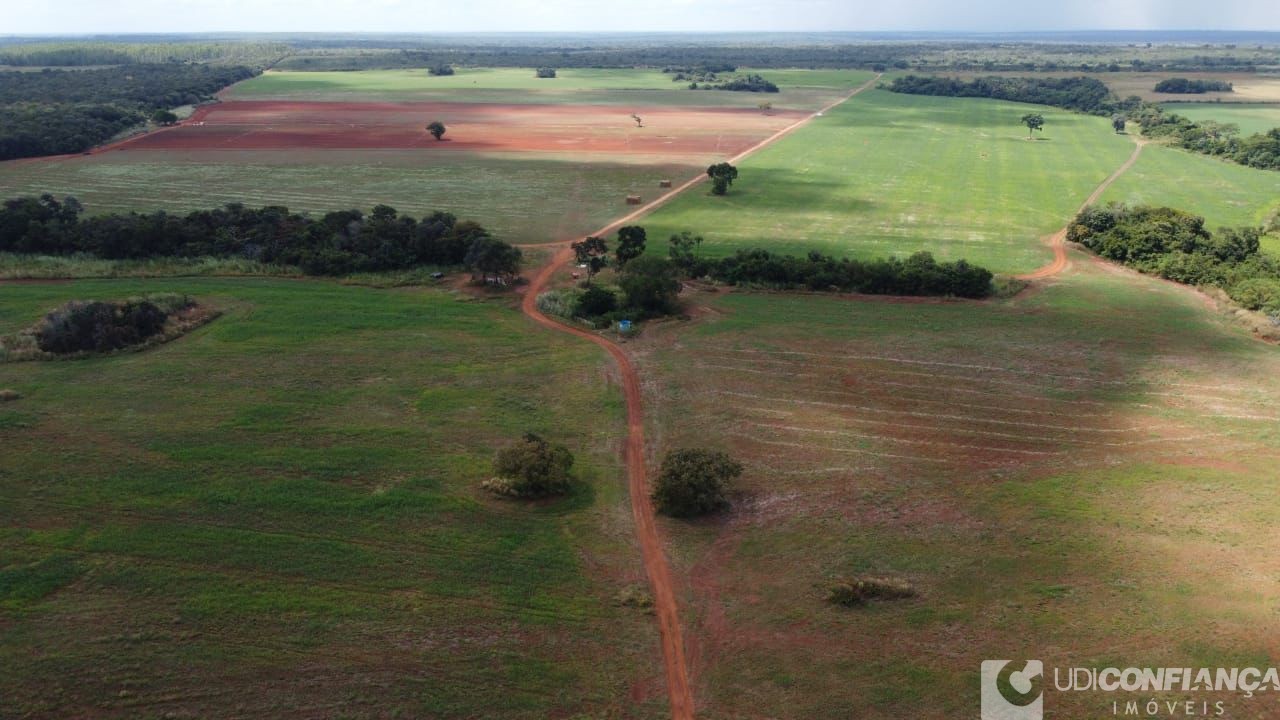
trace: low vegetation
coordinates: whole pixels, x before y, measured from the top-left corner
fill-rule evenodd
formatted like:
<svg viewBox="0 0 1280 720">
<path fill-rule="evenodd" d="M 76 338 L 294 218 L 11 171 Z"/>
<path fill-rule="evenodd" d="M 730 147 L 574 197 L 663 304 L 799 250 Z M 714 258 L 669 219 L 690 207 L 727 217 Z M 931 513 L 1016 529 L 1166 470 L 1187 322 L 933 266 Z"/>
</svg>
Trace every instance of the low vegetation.
<svg viewBox="0 0 1280 720">
<path fill-rule="evenodd" d="M 1229 81 L 1214 80 L 1190 79 L 1178 77 L 1165 79 L 1155 85 L 1154 91 L 1159 93 L 1180 94 L 1203 94 L 1207 92 L 1233 92 L 1233 86 Z"/>
<path fill-rule="evenodd" d="M 881 577 L 869 576 L 848 579 L 835 582 L 828 589 L 827 599 L 830 603 L 847 607 L 863 606 L 872 601 L 883 600 L 897 600 L 915 597 L 917 593 L 912 585 L 904 581 Z"/>
<path fill-rule="evenodd" d="M 453 266 L 469 263 L 475 273 L 491 275 L 511 275 L 519 270 L 519 251 L 493 238 L 481 225 L 437 211 L 418 220 L 386 205 L 375 206 L 369 216 L 357 209 L 325 213 L 319 220 L 275 205 L 254 210 L 239 204 L 181 215 L 157 212 L 82 216 L 83 208 L 74 198 L 58 199 L 46 194 L 38 198 L 24 197 L 6 201 L 0 211 L 0 252 L 40 255 L 86 255 L 108 259 L 138 259 L 172 257 L 238 258 L 271 265 L 295 266 L 311 275 L 336 275 L 397 270 L 423 265 Z"/>
<path fill-rule="evenodd" d="M 1081 212 L 1069 228 L 1068 239 L 1081 243 L 1097 254 L 1144 272 L 1185 284 L 1219 287 L 1246 309 L 1262 311 L 1280 319 L 1280 259 L 1260 251 L 1260 228 L 1222 228 L 1212 234 L 1205 226 L 1204 218 L 1173 208 L 1113 204 L 1105 207 L 1090 207 Z"/>
<path fill-rule="evenodd" d="M 156 111 L 208 101 L 216 91 L 257 73 L 249 67 L 175 64 L 154 64 L 90 70 L 53 70 L 38 72 L 0 72 L 0 160 L 84 151 L 144 121 Z"/>
<path fill-rule="evenodd" d="M 572 482 L 571 472 L 574 461 L 573 455 L 565 446 L 550 443 L 534 433 L 526 433 L 521 440 L 497 452 L 493 464 L 494 477 L 483 484 L 486 489 L 499 494 L 522 498 L 538 498 L 563 494 L 570 489 Z"/>
<path fill-rule="evenodd" d="M 725 509 L 729 504 L 730 483 L 743 473 L 743 466 L 722 451 L 693 448 L 672 450 L 664 457 L 652 494 L 655 505 L 659 512 L 675 517 L 685 518 L 704 515 Z"/>
</svg>

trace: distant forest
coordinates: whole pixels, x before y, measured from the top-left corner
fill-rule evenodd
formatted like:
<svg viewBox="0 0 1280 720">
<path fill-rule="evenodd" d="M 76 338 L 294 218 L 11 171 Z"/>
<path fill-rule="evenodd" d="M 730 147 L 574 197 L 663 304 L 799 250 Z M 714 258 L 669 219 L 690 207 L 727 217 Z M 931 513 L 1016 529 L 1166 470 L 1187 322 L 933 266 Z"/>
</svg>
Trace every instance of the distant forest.
<svg viewBox="0 0 1280 720">
<path fill-rule="evenodd" d="M 84 151 L 145 120 L 154 111 L 207 101 L 221 88 L 254 75 L 256 71 L 244 66 L 175 64 L 139 64 L 100 69 L 72 70 L 44 70 L 36 72 L 0 72 L 0 160 Z"/>
</svg>

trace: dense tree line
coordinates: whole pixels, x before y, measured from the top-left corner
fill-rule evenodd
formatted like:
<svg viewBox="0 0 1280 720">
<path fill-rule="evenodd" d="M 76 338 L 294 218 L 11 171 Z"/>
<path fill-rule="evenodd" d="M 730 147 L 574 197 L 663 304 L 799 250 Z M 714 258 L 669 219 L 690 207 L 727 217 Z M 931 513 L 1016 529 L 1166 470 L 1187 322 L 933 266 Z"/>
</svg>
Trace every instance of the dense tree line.
<svg viewBox="0 0 1280 720">
<path fill-rule="evenodd" d="M 60 66 L 74 67 L 158 63 L 213 63 L 249 65 L 259 67 L 268 66 L 288 53 L 291 46 L 282 42 L 263 42 L 239 40 L 193 41 L 187 36 L 157 36 L 150 42 L 140 42 L 134 41 L 84 40 L 13 42 L 0 43 L 0 65 L 25 67 Z"/>
<path fill-rule="evenodd" d="M 1259 228 L 1222 228 L 1213 234 L 1206 228 L 1204 218 L 1172 208 L 1112 204 L 1105 207 L 1090 207 L 1080 213 L 1069 228 L 1068 239 L 1083 244 L 1099 255 L 1142 271 L 1182 283 L 1220 287 L 1234 299 L 1249 309 L 1280 315 L 1280 260 L 1259 251 Z"/>
<path fill-rule="evenodd" d="M 1050 77 L 986 77 L 965 81 L 958 78 L 908 75 L 894 79 L 886 88 L 898 93 L 934 96 L 987 98 L 1046 105 L 1090 113 L 1111 113 L 1116 106 L 1106 85 L 1095 78 L 1081 77 L 1058 78 Z"/>
<path fill-rule="evenodd" d="M 256 209 L 237 204 L 180 215 L 158 212 L 82 216 L 82 206 L 73 198 L 59 199 L 48 195 L 7 200 L 0 209 L 0 252 L 53 255 L 85 254 L 108 259 L 136 259 L 162 257 L 233 257 L 298 267 L 308 274 L 329 275 L 395 270 L 420 265 L 468 265 L 479 277 L 507 279 L 519 271 L 519 250 L 491 237 L 481 225 L 437 211 L 418 220 L 385 205 L 378 205 L 367 215 L 358 210 L 333 211 L 315 219 L 275 205 Z"/>
<path fill-rule="evenodd" d="M 1157 105 L 1144 105 L 1130 113 L 1130 117 L 1141 125 L 1142 133 L 1148 137 L 1169 139 L 1182 148 L 1204 154 L 1220 157 L 1245 166 L 1271 170 L 1280 170 L 1280 128 L 1274 128 L 1264 133 L 1258 133 L 1242 138 L 1237 125 L 1212 121 L 1194 122 L 1187 118 L 1165 111 Z"/>
<path fill-rule="evenodd" d="M 1161 81 L 1155 85 L 1154 91 L 1159 93 L 1178 94 L 1203 94 L 1207 92 L 1233 92 L 1233 87 L 1231 83 L 1219 80 L 1186 79 L 1188 78 L 1171 78 Z"/>
<path fill-rule="evenodd" d="M 96 70 L 47 70 L 39 72 L 0 72 L 0 160 L 84 151 L 143 121 L 158 110 L 206 101 L 221 88 L 254 75 L 255 71 L 241 66 L 158 65 L 130 65 Z"/>
<path fill-rule="evenodd" d="M 701 259 L 678 247 L 673 239 L 671 258 L 687 276 L 705 277 L 732 285 L 760 286 L 778 289 L 800 289 L 911 296 L 951 296 L 967 298 L 985 298 L 992 293 L 992 273 L 984 268 L 972 265 L 963 260 L 939 263 L 929 252 L 918 252 L 905 259 L 894 258 L 870 260 L 839 259 L 813 251 L 804 257 L 778 254 L 762 249 L 740 250 L 731 256 L 719 259 Z"/>
<path fill-rule="evenodd" d="M 777 85 L 758 74 L 748 74 L 739 76 L 709 85 L 714 89 L 719 90 L 743 92 L 755 92 L 776 93 L 780 91 Z"/>
</svg>

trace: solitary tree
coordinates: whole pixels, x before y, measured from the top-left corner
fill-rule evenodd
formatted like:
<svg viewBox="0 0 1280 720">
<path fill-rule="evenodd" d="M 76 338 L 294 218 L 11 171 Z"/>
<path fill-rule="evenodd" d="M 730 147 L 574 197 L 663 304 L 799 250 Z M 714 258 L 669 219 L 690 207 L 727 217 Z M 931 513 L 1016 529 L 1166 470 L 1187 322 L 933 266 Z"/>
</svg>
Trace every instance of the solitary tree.
<svg viewBox="0 0 1280 720">
<path fill-rule="evenodd" d="M 556 68 L 548 67 L 541 67 L 536 69 L 536 77 L 542 79 L 553 79 L 557 77 L 557 73 Z"/>
<path fill-rule="evenodd" d="M 441 140 L 447 129 L 445 125 L 437 120 L 431 122 L 426 126 L 426 130 L 438 141 Z"/>
<path fill-rule="evenodd" d="M 729 187 L 738 176 L 738 172 L 737 168 L 726 162 L 722 162 L 708 166 L 707 174 L 712 180 L 713 185 L 712 192 L 717 195 L 725 195 Z"/>
<path fill-rule="evenodd" d="M 429 75 L 440 76 L 450 76 L 455 74 L 455 69 L 449 64 L 445 63 L 441 63 L 428 68 Z"/>
<path fill-rule="evenodd" d="M 178 121 L 178 116 L 174 113 L 165 109 L 158 109 L 151 115 L 151 121 L 159 125 L 172 125 Z"/>
<path fill-rule="evenodd" d="M 694 236 L 688 230 L 672 235 L 669 240 L 669 256 L 672 261 L 685 270 L 689 269 L 696 263 L 696 251 L 704 239 L 700 236 Z"/>
<path fill-rule="evenodd" d="M 633 259 L 638 257 L 644 253 L 646 244 L 646 230 L 640 226 L 624 226 L 618 230 L 618 244 L 615 251 L 616 263 L 619 269 L 623 268 Z"/>
<path fill-rule="evenodd" d="M 636 122 L 636 127 L 642 127 L 642 121 L 641 117 L 634 113 L 629 116 Z"/>
<path fill-rule="evenodd" d="M 499 451 L 494 459 L 493 468 L 496 477 L 484 485 L 489 489 L 499 493 L 521 497 L 541 497 L 563 493 L 569 489 L 571 482 L 570 472 L 575 458 L 564 445 L 552 445 L 536 434 L 526 433 L 521 441 Z"/>
<path fill-rule="evenodd" d="M 578 263 L 585 266 L 587 271 L 587 282 L 590 286 L 592 276 L 606 267 L 608 250 L 605 238 L 590 236 L 571 245 Z"/>
<path fill-rule="evenodd" d="M 1043 115 L 1036 113 L 1028 113 L 1021 118 L 1021 122 L 1029 128 L 1029 139 L 1032 135 L 1032 132 L 1038 130 L 1042 131 L 1045 121 Z"/>
<path fill-rule="evenodd" d="M 728 506 L 727 494 L 730 482 L 742 473 L 744 467 L 723 452 L 700 449 L 678 449 L 670 452 L 664 457 L 652 496 L 658 511 L 676 517 L 692 517 L 717 511 Z"/>
<path fill-rule="evenodd" d="M 1112 121 L 1113 128 L 1117 134 L 1124 133 L 1126 128 L 1126 118 L 1122 115 L 1116 114 L 1118 115 L 1113 116 Z"/>
</svg>

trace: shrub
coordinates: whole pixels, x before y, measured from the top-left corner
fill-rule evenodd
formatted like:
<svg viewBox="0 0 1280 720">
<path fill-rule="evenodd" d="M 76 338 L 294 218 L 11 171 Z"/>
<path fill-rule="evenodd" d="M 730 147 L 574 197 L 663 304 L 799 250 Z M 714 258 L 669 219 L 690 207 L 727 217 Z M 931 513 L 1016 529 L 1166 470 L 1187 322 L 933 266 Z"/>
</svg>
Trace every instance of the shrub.
<svg viewBox="0 0 1280 720">
<path fill-rule="evenodd" d="M 1231 287 L 1228 293 L 1232 299 L 1246 309 L 1265 312 L 1269 314 L 1280 314 L 1280 280 L 1267 278 L 1253 278 L 1241 282 Z"/>
<path fill-rule="evenodd" d="M 597 285 L 591 285 L 577 299 L 574 310 L 574 315 L 582 317 L 597 317 L 609 314 L 617 309 L 618 304 L 616 295 L 612 291 Z"/>
<path fill-rule="evenodd" d="M 572 478 L 570 474 L 574 459 L 569 450 L 562 445 L 552 445 L 536 434 L 526 433 L 520 441 L 498 452 L 493 463 L 493 469 L 496 477 L 485 484 L 486 488 L 498 493 L 516 497 L 531 498 L 562 494 L 570 488 Z"/>
<path fill-rule="evenodd" d="M 730 482 L 742 473 L 744 467 L 723 452 L 700 449 L 677 449 L 668 453 L 663 460 L 652 496 L 658 511 L 674 517 L 693 517 L 707 514 L 726 508 L 729 504 L 727 494 Z"/>
<path fill-rule="evenodd" d="M 536 299 L 536 306 L 539 311 L 546 315 L 571 319 L 577 306 L 577 292 L 566 289 L 553 289 L 539 294 Z"/>
<path fill-rule="evenodd" d="M 861 606 L 873 600 L 895 600 L 915 597 L 918 593 L 908 582 L 881 577 L 858 577 L 852 579 L 837 581 L 828 588 L 828 602 L 847 607 Z"/>
<path fill-rule="evenodd" d="M 146 300 L 131 300 L 118 304 L 94 301 L 88 302 L 73 302 L 47 315 L 36 332 L 37 344 L 41 351 L 58 354 L 68 354 L 80 352 L 106 352 L 137 344 L 162 331 L 167 314 L 154 304 Z"/>
</svg>

